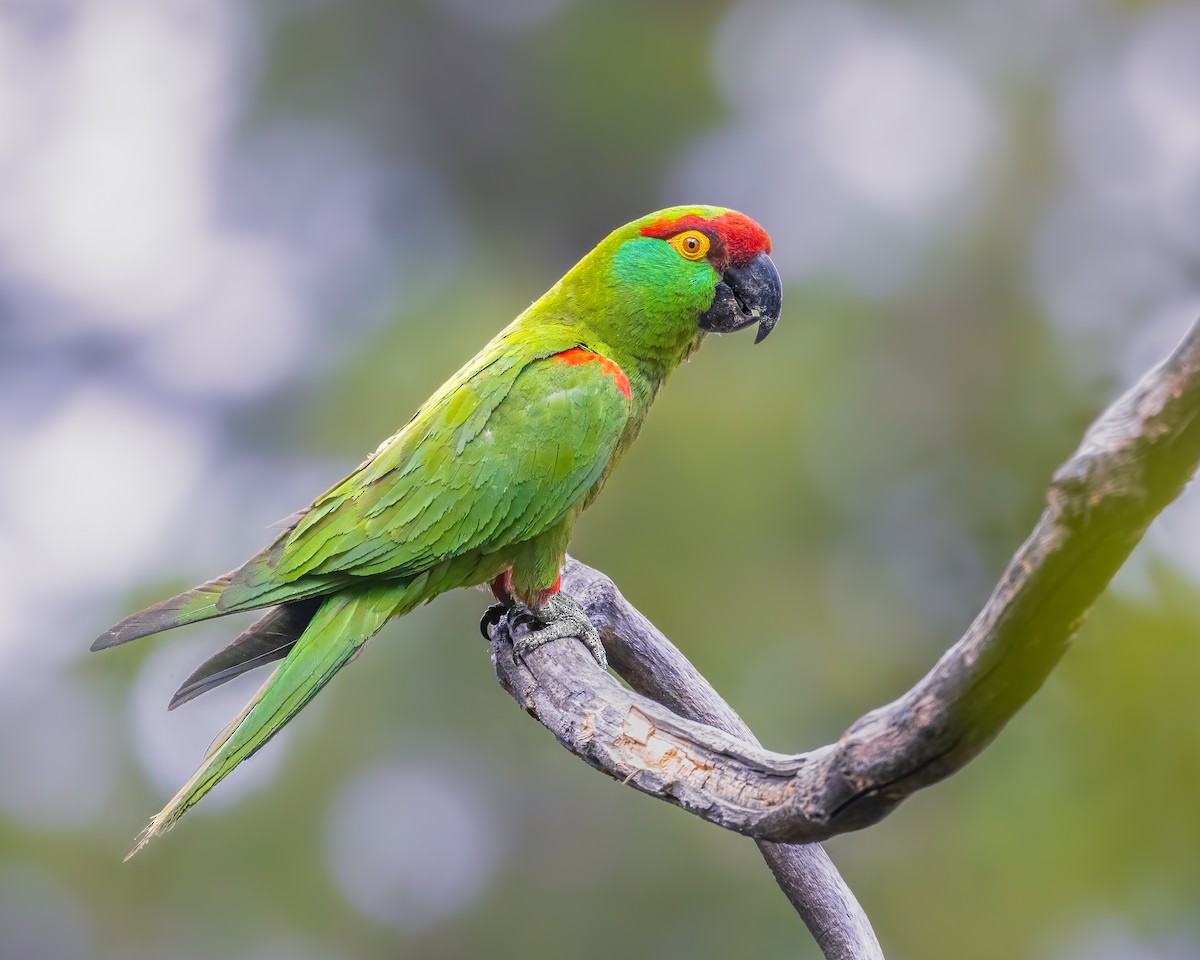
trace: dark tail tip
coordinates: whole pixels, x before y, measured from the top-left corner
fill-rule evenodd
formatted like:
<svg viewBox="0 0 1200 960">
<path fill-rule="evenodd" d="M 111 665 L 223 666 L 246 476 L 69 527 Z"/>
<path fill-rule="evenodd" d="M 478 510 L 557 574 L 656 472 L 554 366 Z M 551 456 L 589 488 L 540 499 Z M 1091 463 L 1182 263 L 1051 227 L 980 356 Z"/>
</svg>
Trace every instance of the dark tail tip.
<svg viewBox="0 0 1200 960">
<path fill-rule="evenodd" d="M 117 645 L 122 642 L 118 638 L 118 633 L 114 627 L 96 638 L 91 644 L 89 648 L 90 652 L 97 652 Z"/>
<path fill-rule="evenodd" d="M 172 628 L 222 615 L 230 611 L 218 609 L 217 602 L 230 581 L 232 575 L 226 575 L 130 615 L 96 638 L 89 647 L 92 652 L 106 649 Z"/>
<path fill-rule="evenodd" d="M 172 710 L 207 691 L 257 667 L 273 662 L 287 656 L 323 602 L 323 598 L 318 597 L 292 602 L 276 607 L 258 620 L 229 644 L 200 665 L 184 682 L 171 698 L 168 709 Z"/>
</svg>

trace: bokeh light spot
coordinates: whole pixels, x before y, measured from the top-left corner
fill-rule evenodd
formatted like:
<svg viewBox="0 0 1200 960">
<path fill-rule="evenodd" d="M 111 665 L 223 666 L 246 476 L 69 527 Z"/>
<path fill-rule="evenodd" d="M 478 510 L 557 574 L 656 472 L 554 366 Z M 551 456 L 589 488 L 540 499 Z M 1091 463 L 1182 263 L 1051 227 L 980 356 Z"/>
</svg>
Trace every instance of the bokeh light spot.
<svg viewBox="0 0 1200 960">
<path fill-rule="evenodd" d="M 462 911 L 487 889 L 501 860 L 500 828 L 483 799 L 482 784 L 471 790 L 434 767 L 379 767 L 364 772 L 344 787 L 329 817 L 326 848 L 333 876 L 349 901 L 367 917 L 415 934 Z"/>
</svg>

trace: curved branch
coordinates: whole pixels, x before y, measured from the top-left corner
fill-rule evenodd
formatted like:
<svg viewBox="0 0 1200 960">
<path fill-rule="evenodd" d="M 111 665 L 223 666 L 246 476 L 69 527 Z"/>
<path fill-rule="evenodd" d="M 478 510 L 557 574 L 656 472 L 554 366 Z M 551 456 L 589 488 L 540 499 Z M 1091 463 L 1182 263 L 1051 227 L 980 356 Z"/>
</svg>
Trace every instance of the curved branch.
<svg viewBox="0 0 1200 960">
<path fill-rule="evenodd" d="M 660 631 L 621 596 L 610 579 L 570 557 L 563 572 L 563 585 L 600 628 L 612 668 L 633 690 L 684 717 L 712 726 L 754 744 L 759 743 L 748 726 L 681 652 Z M 756 844 L 782 890 L 798 912 L 828 960 L 883 960 L 883 954 L 867 916 L 820 844 L 778 844 L 759 839 Z"/>
<path fill-rule="evenodd" d="M 892 703 L 863 715 L 835 743 L 792 756 L 763 750 L 722 700 L 719 707 L 696 695 L 693 677 L 676 662 L 650 683 L 644 651 L 655 645 L 653 629 L 604 577 L 572 560 L 564 576 L 564 587 L 581 601 L 602 633 L 610 658 L 634 688 L 652 694 L 654 700 L 627 690 L 597 667 L 580 644 L 553 643 L 531 653 L 522 667 L 512 663 L 506 630 L 492 631 L 493 659 L 503 687 L 571 751 L 611 776 L 726 828 L 763 840 L 790 843 L 820 840 L 877 822 L 910 794 L 954 773 L 980 752 L 1047 678 L 1089 610 L 1158 513 L 1185 488 L 1200 460 L 1200 321 L 1169 357 L 1109 408 L 1088 430 L 1079 448 L 1054 474 L 1043 514 L 967 632 L 912 689 Z"/>
<path fill-rule="evenodd" d="M 594 740 L 597 732 L 585 706 L 582 721 L 573 726 L 570 717 L 593 681 L 602 685 L 595 695 L 598 702 L 612 697 L 617 712 L 634 701 L 671 717 L 675 713 L 757 745 L 750 728 L 673 644 L 622 596 L 608 577 L 568 556 L 561 583 L 599 627 L 612 669 L 636 691 L 633 695 L 599 667 L 581 644 L 551 644 L 528 653 L 523 667 L 512 662 L 510 640 L 502 627 L 492 630 L 493 662 L 502 685 L 533 717 L 548 726 L 566 747 L 598 768 L 613 775 L 602 763 L 597 763 L 575 743 Z M 761 839 L 756 842 L 779 886 L 802 918 L 827 960 L 883 960 L 883 954 L 866 914 L 820 844 L 780 844 Z"/>
</svg>

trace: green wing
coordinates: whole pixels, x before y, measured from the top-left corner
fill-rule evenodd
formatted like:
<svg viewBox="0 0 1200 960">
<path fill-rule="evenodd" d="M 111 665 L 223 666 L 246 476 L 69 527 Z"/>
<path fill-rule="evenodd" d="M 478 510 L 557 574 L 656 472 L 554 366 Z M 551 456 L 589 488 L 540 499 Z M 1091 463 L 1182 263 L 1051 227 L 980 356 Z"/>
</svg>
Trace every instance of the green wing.
<svg viewBox="0 0 1200 960">
<path fill-rule="evenodd" d="M 412 421 L 348 478 L 321 497 L 276 546 L 236 574 L 220 605 L 227 608 L 255 599 L 296 592 L 307 582 L 376 576 L 399 578 L 409 577 L 441 561 L 473 551 L 482 554 L 529 539 L 566 518 L 602 476 L 624 430 L 631 405 L 615 364 L 596 362 L 563 363 L 553 346 L 515 356 L 481 357 L 431 399 Z"/>
</svg>

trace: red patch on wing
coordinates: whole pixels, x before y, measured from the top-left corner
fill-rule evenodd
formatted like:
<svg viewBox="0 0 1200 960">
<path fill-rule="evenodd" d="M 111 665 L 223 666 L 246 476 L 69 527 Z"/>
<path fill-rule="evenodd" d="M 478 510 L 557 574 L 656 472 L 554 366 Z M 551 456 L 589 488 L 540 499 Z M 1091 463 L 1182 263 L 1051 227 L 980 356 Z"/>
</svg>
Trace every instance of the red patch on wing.
<svg viewBox="0 0 1200 960">
<path fill-rule="evenodd" d="M 618 389 L 627 399 L 631 399 L 631 385 L 623 370 L 613 361 L 601 355 L 579 347 L 575 347 L 553 355 L 553 359 L 561 363 L 572 366 L 587 363 L 596 363 L 600 366 L 601 372 L 612 377 Z"/>
<path fill-rule="evenodd" d="M 729 264 L 740 265 L 747 263 L 760 253 L 771 253 L 771 243 L 769 235 L 755 220 L 735 211 L 730 211 L 716 217 L 706 218 L 696 214 L 689 214 L 676 218 L 662 218 L 642 228 L 640 232 L 645 236 L 666 239 L 685 230 L 694 229 L 704 232 L 720 246 Z"/>
</svg>

